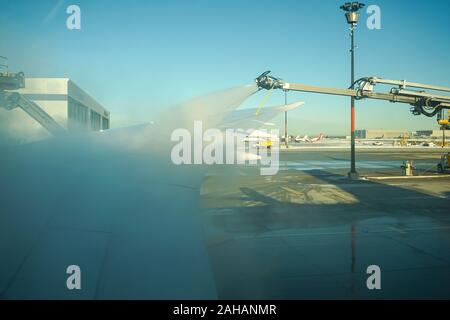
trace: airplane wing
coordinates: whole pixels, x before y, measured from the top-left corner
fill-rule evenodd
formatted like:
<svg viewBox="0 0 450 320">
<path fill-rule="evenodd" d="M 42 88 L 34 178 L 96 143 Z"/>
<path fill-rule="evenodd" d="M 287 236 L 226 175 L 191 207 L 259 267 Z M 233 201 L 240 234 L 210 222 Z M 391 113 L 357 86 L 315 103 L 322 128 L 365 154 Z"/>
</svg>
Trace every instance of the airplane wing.
<svg viewBox="0 0 450 320">
<path fill-rule="evenodd" d="M 170 127 L 191 129 L 193 123 L 197 120 L 202 120 L 204 128 L 215 128 L 227 118 L 233 112 L 239 107 L 246 98 L 258 91 L 257 85 L 248 85 L 218 92 L 199 98 L 193 99 L 183 104 L 167 110 L 161 117 L 159 122 L 162 129 L 168 126 Z"/>
<path fill-rule="evenodd" d="M 187 113 L 188 109 L 195 110 L 195 119 L 207 121 L 208 125 L 216 125 L 212 113 L 225 114 L 239 105 L 254 89 L 240 89 L 198 100 L 191 104 L 173 108 L 154 124 L 116 130 L 52 139 L 27 145 L 4 148 L 0 151 L 0 195 L 0 299 L 213 299 L 217 297 L 213 275 L 206 250 L 199 213 L 199 196 L 204 170 L 203 166 L 174 166 L 170 160 L 170 141 L 166 138 L 174 128 L 188 126 L 194 115 Z M 72 264 L 81 268 L 81 290 L 69 290 L 66 284 L 69 275 L 66 271 Z M 216 101 L 212 107 L 207 101 Z M 215 100 L 222 97 L 221 104 Z"/>
<path fill-rule="evenodd" d="M 260 128 L 266 125 L 268 121 L 274 118 L 278 115 L 286 111 L 292 110 L 304 105 L 304 102 L 296 102 L 291 104 L 262 108 L 258 113 L 256 109 L 251 109 L 237 110 L 232 112 L 226 117 L 224 119 L 220 126 L 223 129 L 231 128 L 238 129 L 253 129 Z"/>
<path fill-rule="evenodd" d="M 179 167 L 172 165 L 162 156 L 143 150 L 130 153 L 126 149 L 83 138 L 42 143 L 2 153 L 0 172 L 2 183 L 0 188 L 2 196 L 0 215 L 0 286 L 2 299 L 188 299 L 216 298 L 213 278 L 202 237 L 199 213 L 198 196 L 202 175 L 201 169 L 193 167 Z M 66 267 L 77 264 L 81 269 L 82 291 L 69 291 L 66 286 Z M 138 136 L 142 138 L 153 131 L 143 130 Z"/>
</svg>

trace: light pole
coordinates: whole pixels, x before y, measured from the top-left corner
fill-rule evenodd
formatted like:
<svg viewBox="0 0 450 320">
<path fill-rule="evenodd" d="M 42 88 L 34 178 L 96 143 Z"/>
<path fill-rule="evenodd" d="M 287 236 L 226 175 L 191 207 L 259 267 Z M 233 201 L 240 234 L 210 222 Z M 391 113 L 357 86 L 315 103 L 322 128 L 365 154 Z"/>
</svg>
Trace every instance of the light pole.
<svg viewBox="0 0 450 320">
<path fill-rule="evenodd" d="M 284 133 L 285 140 L 285 144 L 287 150 L 289 147 L 288 128 L 288 124 L 287 111 L 285 111 L 285 135 Z M 287 106 L 287 90 L 284 90 L 285 97 L 285 106 Z"/>
<path fill-rule="evenodd" d="M 345 14 L 347 22 L 350 26 L 351 48 L 350 50 L 351 54 L 351 86 L 353 86 L 355 81 L 354 55 L 355 53 L 355 42 L 354 40 L 355 32 L 360 15 L 358 11 L 365 6 L 363 3 L 355 2 L 349 2 L 339 7 L 346 12 Z M 351 169 L 347 176 L 351 179 L 358 179 L 359 175 L 356 169 L 355 141 L 355 98 L 351 96 Z"/>
</svg>

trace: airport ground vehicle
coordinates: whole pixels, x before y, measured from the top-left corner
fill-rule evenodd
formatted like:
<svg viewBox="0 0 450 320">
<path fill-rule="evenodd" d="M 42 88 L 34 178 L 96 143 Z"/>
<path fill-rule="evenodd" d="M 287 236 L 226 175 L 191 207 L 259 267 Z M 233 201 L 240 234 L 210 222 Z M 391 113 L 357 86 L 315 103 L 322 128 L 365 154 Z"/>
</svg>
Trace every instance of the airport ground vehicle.
<svg viewBox="0 0 450 320">
<path fill-rule="evenodd" d="M 253 143 L 256 148 L 264 148 L 271 149 L 275 142 L 279 140 L 277 136 L 261 130 L 254 130 L 251 134 L 244 139 L 244 142 Z"/>
<path fill-rule="evenodd" d="M 271 148 L 273 145 L 273 141 L 270 139 L 266 139 L 268 140 L 263 140 L 258 143 L 258 147 L 264 148 L 271 149 Z"/>
</svg>

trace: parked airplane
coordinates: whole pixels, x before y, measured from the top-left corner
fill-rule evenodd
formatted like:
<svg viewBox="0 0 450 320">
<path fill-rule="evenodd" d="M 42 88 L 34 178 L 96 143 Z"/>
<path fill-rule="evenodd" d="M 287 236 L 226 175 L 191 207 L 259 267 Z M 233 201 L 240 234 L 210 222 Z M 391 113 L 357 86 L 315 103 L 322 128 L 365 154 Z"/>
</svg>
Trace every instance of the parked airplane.
<svg viewBox="0 0 450 320">
<path fill-rule="evenodd" d="M 297 136 L 295 137 L 294 141 L 298 143 L 301 142 L 305 142 L 314 143 L 322 140 L 324 136 L 323 136 L 322 132 L 320 135 L 311 139 L 306 135 L 302 138 L 303 137 Z"/>
<path fill-rule="evenodd" d="M 316 137 L 309 140 L 309 142 L 313 143 L 321 141 L 323 139 L 324 135 L 321 133 L 320 135 Z"/>
<path fill-rule="evenodd" d="M 294 140 L 296 142 L 309 142 L 309 139 L 307 135 L 305 135 L 302 139 L 300 136 L 296 136 Z"/>
</svg>

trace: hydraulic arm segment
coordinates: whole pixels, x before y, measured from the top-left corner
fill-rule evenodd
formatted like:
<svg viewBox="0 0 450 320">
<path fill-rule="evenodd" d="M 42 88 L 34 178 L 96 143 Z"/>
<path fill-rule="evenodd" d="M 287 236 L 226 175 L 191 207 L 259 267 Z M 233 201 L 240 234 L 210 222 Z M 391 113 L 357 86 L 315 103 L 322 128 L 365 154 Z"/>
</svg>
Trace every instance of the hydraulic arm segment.
<svg viewBox="0 0 450 320">
<path fill-rule="evenodd" d="M 436 92 L 450 92 L 450 88 L 441 86 L 435 86 L 398 80 L 392 80 L 375 77 L 367 77 L 357 80 L 350 88 L 346 89 L 306 85 L 305 84 L 289 83 L 269 75 L 270 71 L 266 71 L 257 78 L 256 82 L 259 88 L 268 90 L 277 89 L 326 94 L 354 97 L 357 99 L 369 98 L 393 102 L 406 103 L 411 105 L 411 112 L 415 115 L 424 115 L 430 117 L 438 115 L 438 123 L 445 128 L 448 126 L 448 119 L 443 119 L 442 114 L 443 110 L 450 109 L 450 95 L 445 95 Z M 390 85 L 394 86 L 387 92 L 383 93 L 374 91 L 375 84 Z M 433 92 L 427 92 L 424 90 L 430 90 Z"/>
<path fill-rule="evenodd" d="M 6 90 L 17 90 L 25 87 L 24 74 L 22 73 L 13 74 L 9 73 L 0 73 L 0 107 L 4 108 L 8 110 L 12 110 L 19 107 L 40 124 L 53 135 L 59 135 L 65 132 L 65 129 L 58 124 L 54 119 L 35 103 L 17 92 L 9 92 Z"/>
</svg>

